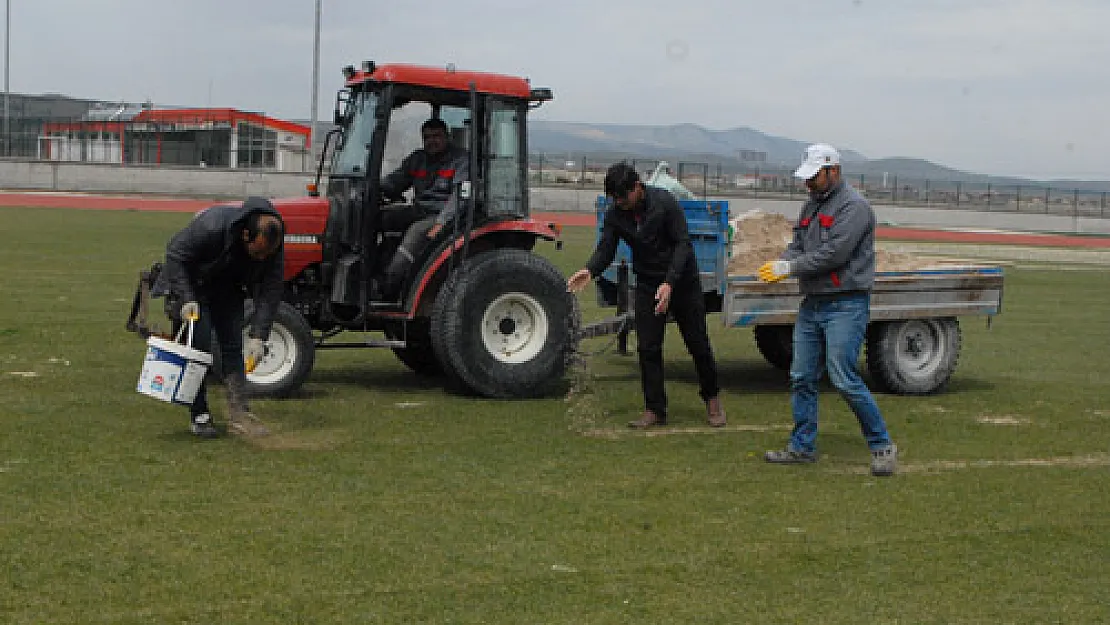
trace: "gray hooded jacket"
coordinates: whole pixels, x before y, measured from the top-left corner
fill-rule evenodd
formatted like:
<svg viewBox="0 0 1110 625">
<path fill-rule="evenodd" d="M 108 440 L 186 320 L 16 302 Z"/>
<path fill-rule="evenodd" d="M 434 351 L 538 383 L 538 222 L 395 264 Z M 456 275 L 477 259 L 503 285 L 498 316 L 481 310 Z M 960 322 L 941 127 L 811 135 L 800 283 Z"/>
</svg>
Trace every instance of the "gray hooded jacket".
<svg viewBox="0 0 1110 625">
<path fill-rule="evenodd" d="M 874 281 L 875 265 L 874 241 L 876 221 L 871 205 L 852 187 L 841 181 L 823 197 L 809 200 L 803 205 L 794 229 L 793 239 L 782 255 L 782 259 L 790 261 L 792 275 L 798 277 L 802 295 L 813 295 L 872 290 Z"/>
</svg>

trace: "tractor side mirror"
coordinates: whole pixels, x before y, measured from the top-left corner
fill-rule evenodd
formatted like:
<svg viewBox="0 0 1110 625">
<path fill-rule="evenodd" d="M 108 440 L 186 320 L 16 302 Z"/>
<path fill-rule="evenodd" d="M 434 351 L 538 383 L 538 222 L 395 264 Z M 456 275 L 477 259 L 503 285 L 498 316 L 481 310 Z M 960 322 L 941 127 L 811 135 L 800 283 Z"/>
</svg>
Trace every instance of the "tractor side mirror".
<svg viewBox="0 0 1110 625">
<path fill-rule="evenodd" d="M 461 182 L 460 187 L 459 193 L 461 199 L 465 200 L 470 199 L 471 195 L 471 181 L 467 180 Z"/>
</svg>

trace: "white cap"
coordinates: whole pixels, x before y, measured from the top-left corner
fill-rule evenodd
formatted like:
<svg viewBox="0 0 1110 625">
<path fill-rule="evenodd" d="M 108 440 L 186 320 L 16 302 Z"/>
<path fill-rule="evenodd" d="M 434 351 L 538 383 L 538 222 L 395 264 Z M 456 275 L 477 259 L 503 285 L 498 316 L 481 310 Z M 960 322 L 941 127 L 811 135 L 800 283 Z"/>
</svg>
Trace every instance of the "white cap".
<svg viewBox="0 0 1110 625">
<path fill-rule="evenodd" d="M 840 164 L 840 156 L 836 149 L 827 144 L 815 144 L 809 146 L 806 150 L 806 155 L 801 165 L 795 170 L 794 175 L 796 178 L 807 180 L 817 174 L 821 168 Z"/>
</svg>

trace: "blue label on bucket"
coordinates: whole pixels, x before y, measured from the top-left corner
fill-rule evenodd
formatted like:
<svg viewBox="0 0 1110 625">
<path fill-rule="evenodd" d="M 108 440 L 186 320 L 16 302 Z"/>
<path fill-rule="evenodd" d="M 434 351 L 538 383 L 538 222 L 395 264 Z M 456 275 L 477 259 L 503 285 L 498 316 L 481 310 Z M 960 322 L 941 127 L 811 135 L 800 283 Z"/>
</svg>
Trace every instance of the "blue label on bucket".
<svg viewBox="0 0 1110 625">
<path fill-rule="evenodd" d="M 138 392 L 166 402 L 188 405 L 193 401 L 207 370 L 208 364 L 194 361 L 171 350 L 178 349 L 188 349 L 183 346 L 154 339 L 150 339 L 137 387 Z M 204 353 L 189 351 L 207 357 Z"/>
</svg>

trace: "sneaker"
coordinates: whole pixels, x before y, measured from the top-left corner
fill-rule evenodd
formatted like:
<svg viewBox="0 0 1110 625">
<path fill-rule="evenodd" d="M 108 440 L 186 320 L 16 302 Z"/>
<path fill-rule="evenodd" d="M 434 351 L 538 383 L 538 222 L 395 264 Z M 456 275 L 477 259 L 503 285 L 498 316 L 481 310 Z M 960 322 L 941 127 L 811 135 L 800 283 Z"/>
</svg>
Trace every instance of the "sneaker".
<svg viewBox="0 0 1110 625">
<path fill-rule="evenodd" d="M 766 462 L 777 464 L 808 464 L 817 462 L 817 457 L 815 453 L 796 451 L 788 448 L 781 450 L 766 451 L 764 458 Z"/>
<path fill-rule="evenodd" d="M 898 457 L 898 447 L 893 444 L 887 448 L 871 451 L 872 456 L 870 470 L 872 475 L 880 477 L 892 476 L 897 471 Z"/>
<path fill-rule="evenodd" d="M 190 427 L 191 433 L 199 438 L 210 439 L 219 437 L 219 432 L 212 422 L 210 413 L 203 413 L 192 417 Z"/>
<path fill-rule="evenodd" d="M 666 425 L 666 419 L 658 415 L 653 411 L 648 408 L 638 420 L 631 421 L 627 424 L 629 428 L 638 429 L 644 429 Z"/>
<path fill-rule="evenodd" d="M 727 422 L 725 412 L 721 404 L 719 396 L 709 399 L 706 403 L 708 424 L 712 427 L 724 427 Z"/>
</svg>

